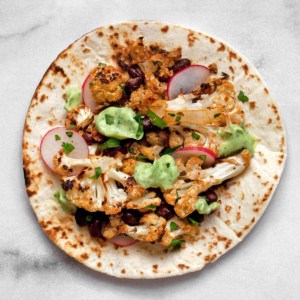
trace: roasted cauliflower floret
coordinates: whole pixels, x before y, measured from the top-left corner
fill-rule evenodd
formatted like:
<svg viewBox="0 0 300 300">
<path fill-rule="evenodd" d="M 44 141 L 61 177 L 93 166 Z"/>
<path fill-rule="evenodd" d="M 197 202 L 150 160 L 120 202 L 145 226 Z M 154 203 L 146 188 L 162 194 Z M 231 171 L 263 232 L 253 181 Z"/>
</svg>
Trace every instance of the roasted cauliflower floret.
<svg viewBox="0 0 300 300">
<path fill-rule="evenodd" d="M 99 133 L 96 129 L 95 125 L 95 121 L 94 121 L 88 125 L 88 126 L 84 131 L 84 137 L 88 144 L 93 143 L 100 143 L 105 141 L 106 137 Z"/>
<path fill-rule="evenodd" d="M 145 61 L 149 58 L 149 52 L 147 48 L 146 46 L 145 48 L 143 41 L 143 37 L 139 37 L 130 47 L 130 55 L 133 61 L 131 62 L 135 63 L 139 63 Z"/>
<path fill-rule="evenodd" d="M 110 103 L 118 101 L 122 98 L 123 92 L 121 85 L 125 85 L 124 84 L 126 80 L 126 75 L 122 73 L 113 67 L 112 66 L 108 66 L 104 64 L 98 64 L 100 65 L 91 70 L 90 75 L 91 83 L 89 87 L 96 102 L 99 103 L 100 107 L 107 105 Z"/>
<path fill-rule="evenodd" d="M 146 138 L 147 142 L 153 146 L 156 145 L 164 147 L 168 147 L 169 145 L 169 132 L 165 130 L 161 130 L 157 131 L 151 131 L 146 133 Z"/>
<path fill-rule="evenodd" d="M 133 175 L 135 166 L 137 162 L 136 160 L 132 158 L 128 158 L 128 159 L 123 160 L 121 170 L 122 171 L 127 174 L 131 175 L 131 176 Z"/>
<path fill-rule="evenodd" d="M 201 165 L 203 164 L 203 160 L 195 156 L 192 157 L 187 160 L 186 165 L 186 173 L 184 177 L 191 180 L 197 180 L 200 176 L 201 170 L 202 172 Z"/>
<path fill-rule="evenodd" d="M 173 186 L 171 190 L 165 191 L 163 194 L 165 199 L 167 203 L 174 206 L 176 202 L 177 201 L 183 196 L 192 185 L 194 183 L 190 182 L 186 182 L 182 179 L 178 179 Z"/>
<path fill-rule="evenodd" d="M 177 147 L 183 145 L 184 140 L 182 136 L 178 133 L 176 131 L 172 131 L 169 138 L 169 146 L 172 148 Z"/>
<path fill-rule="evenodd" d="M 162 146 L 154 145 L 156 146 L 148 147 L 144 146 L 140 146 L 140 152 L 150 160 L 154 160 L 160 157 L 160 155 L 159 155 L 163 148 Z"/>
<path fill-rule="evenodd" d="M 183 220 L 182 220 L 176 216 L 167 221 L 164 234 L 162 238 L 161 243 L 165 246 L 169 246 L 173 239 L 177 239 L 183 236 L 184 235 L 190 235 L 192 236 L 196 234 L 199 229 L 198 227 L 190 225 L 187 221 Z M 172 228 L 171 223 L 174 223 L 173 226 Z"/>
<path fill-rule="evenodd" d="M 195 206 L 197 202 L 199 194 L 207 190 L 209 187 L 220 184 L 224 181 L 240 174 L 248 167 L 248 159 L 246 153 L 249 151 L 245 150 L 244 154 L 240 154 L 235 156 L 230 157 L 210 168 L 202 170 L 200 179 L 193 182 L 192 186 L 185 192 L 183 196 L 180 196 L 178 201 L 176 203 L 174 209 L 177 215 L 181 218 L 183 218 L 190 214 L 195 210 Z"/>
<path fill-rule="evenodd" d="M 80 105 L 71 109 L 68 113 L 65 120 L 65 127 L 68 128 L 71 126 L 75 126 L 74 129 L 78 131 L 78 130 L 82 130 L 88 126 L 93 120 L 94 116 L 93 113 L 90 108 L 86 106 L 83 104 Z"/>
<path fill-rule="evenodd" d="M 147 191 L 146 190 L 145 188 L 137 184 L 137 183 L 134 178 L 135 177 L 130 177 L 127 179 L 126 186 L 126 191 L 128 195 L 128 200 L 134 200 L 140 198 L 144 195 L 145 195 Z"/>
<path fill-rule="evenodd" d="M 128 201 L 126 204 L 126 208 L 129 209 L 137 209 L 142 210 L 146 208 L 151 205 L 158 206 L 161 204 L 161 200 L 160 198 L 156 196 L 155 192 L 151 192 L 147 194 L 146 194 L 139 198 L 132 200 Z"/>
</svg>

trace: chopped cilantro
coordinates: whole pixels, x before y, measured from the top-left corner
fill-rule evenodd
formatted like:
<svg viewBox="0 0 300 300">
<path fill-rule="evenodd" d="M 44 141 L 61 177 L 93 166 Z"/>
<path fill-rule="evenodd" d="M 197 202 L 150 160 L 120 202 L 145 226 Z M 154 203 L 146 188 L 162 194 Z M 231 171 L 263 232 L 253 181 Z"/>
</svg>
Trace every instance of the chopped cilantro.
<svg viewBox="0 0 300 300">
<path fill-rule="evenodd" d="M 71 125 L 67 128 L 67 130 L 71 130 L 75 128 L 77 126 L 73 124 Z"/>
<path fill-rule="evenodd" d="M 195 140 L 199 140 L 200 139 L 200 135 L 195 132 L 192 132 L 192 136 Z"/>
<path fill-rule="evenodd" d="M 86 218 L 87 223 L 88 222 L 92 222 L 93 218 L 93 216 L 91 215 L 87 215 Z"/>
<path fill-rule="evenodd" d="M 63 151 L 67 154 L 71 153 L 75 148 L 73 144 L 72 146 L 72 144 L 63 142 L 62 145 Z"/>
<path fill-rule="evenodd" d="M 134 155 L 135 153 L 134 148 L 130 147 L 129 150 L 130 153 Z"/>
<path fill-rule="evenodd" d="M 99 61 L 98 66 L 107 66 L 107 64 L 100 62 Z"/>
<path fill-rule="evenodd" d="M 102 171 L 101 167 L 96 167 L 95 170 L 95 175 L 88 177 L 91 179 L 95 179 L 95 180 L 99 178 L 102 172 Z"/>
<path fill-rule="evenodd" d="M 143 128 L 142 115 L 140 114 L 135 114 L 137 115 L 133 118 L 138 122 L 139 125 L 136 133 L 136 137 L 139 138 L 143 135 Z"/>
<path fill-rule="evenodd" d="M 175 119 L 176 122 L 179 122 L 181 118 L 180 114 L 179 116 L 178 114 Z"/>
<path fill-rule="evenodd" d="M 190 217 L 188 218 L 191 224 L 192 223 L 193 225 L 197 225 L 201 224 L 192 218 Z"/>
<path fill-rule="evenodd" d="M 173 113 L 168 113 L 169 116 L 174 117 L 177 115 Z"/>
<path fill-rule="evenodd" d="M 170 154 L 171 154 L 183 145 L 180 145 L 175 147 L 167 149 L 163 152 L 163 155 Z"/>
<path fill-rule="evenodd" d="M 61 140 L 61 137 L 59 135 L 55 135 L 55 139 L 56 141 Z"/>
<path fill-rule="evenodd" d="M 112 115 L 106 114 L 105 113 L 105 118 L 107 126 L 108 125 L 112 125 L 114 122 L 114 117 Z"/>
<path fill-rule="evenodd" d="M 120 145 L 120 141 L 114 138 L 110 138 L 105 142 L 103 143 L 98 146 L 98 149 L 102 151 L 105 149 L 111 148 L 115 148 L 119 146 Z"/>
<path fill-rule="evenodd" d="M 179 227 L 175 222 L 171 222 L 170 225 L 170 230 L 173 231 L 178 229 Z"/>
<path fill-rule="evenodd" d="M 154 205 L 150 205 L 146 207 L 146 208 L 150 210 L 155 211 L 157 207 Z"/>
<path fill-rule="evenodd" d="M 148 109 L 147 111 L 147 115 L 148 115 L 153 125 L 154 125 L 162 129 L 166 128 L 167 127 L 167 123 L 161 118 L 156 115 L 151 109 Z"/>
<path fill-rule="evenodd" d="M 202 154 L 204 155 L 200 155 L 199 158 L 203 161 L 207 160 L 206 159 L 206 155 Z"/>
<path fill-rule="evenodd" d="M 125 87 L 120 84 L 119 87 L 121 89 L 123 93 L 123 94 L 127 94 L 126 93 Z"/>
<path fill-rule="evenodd" d="M 149 159 L 147 157 L 141 154 L 140 153 L 137 157 L 138 160 L 142 160 Z"/>
<path fill-rule="evenodd" d="M 91 87 L 95 85 L 94 84 L 93 82 L 89 82 L 89 86 Z"/>
<path fill-rule="evenodd" d="M 66 134 L 68 137 L 72 137 L 73 136 L 73 132 L 66 132 Z"/>
<path fill-rule="evenodd" d="M 182 243 L 183 243 L 186 241 L 184 240 L 173 239 L 169 245 L 166 247 L 169 248 L 173 247 L 173 251 L 174 251 L 181 248 Z"/>
<path fill-rule="evenodd" d="M 214 114 L 214 118 L 216 118 L 220 116 L 222 114 L 220 113 L 216 113 L 218 114 Z"/>
<path fill-rule="evenodd" d="M 170 167 L 170 163 L 168 163 L 166 165 L 168 169 Z"/>
<path fill-rule="evenodd" d="M 243 103 L 248 102 L 249 98 L 245 95 L 243 91 L 240 91 L 238 96 L 238 100 L 242 102 Z"/>
</svg>

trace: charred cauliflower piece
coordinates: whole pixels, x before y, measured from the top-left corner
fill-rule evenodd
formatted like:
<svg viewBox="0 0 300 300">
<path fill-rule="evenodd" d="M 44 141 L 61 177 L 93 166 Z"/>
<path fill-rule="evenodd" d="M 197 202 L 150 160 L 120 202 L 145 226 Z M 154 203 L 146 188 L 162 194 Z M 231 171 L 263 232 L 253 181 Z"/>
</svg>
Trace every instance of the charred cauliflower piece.
<svg viewBox="0 0 300 300">
<path fill-rule="evenodd" d="M 167 147 L 169 146 L 169 135 L 168 131 L 164 130 L 158 130 L 160 131 L 155 131 L 147 132 L 146 134 L 146 138 L 147 142 L 153 146 L 158 145 L 158 146 Z"/>
<path fill-rule="evenodd" d="M 123 160 L 121 170 L 122 171 L 127 174 L 128 174 L 132 176 L 133 175 L 135 166 L 137 162 L 136 160 L 132 158 L 128 158 L 128 159 Z"/>
<path fill-rule="evenodd" d="M 146 189 L 143 187 L 137 184 L 137 183 L 134 178 L 135 177 L 130 177 L 127 179 L 126 186 L 126 191 L 128 195 L 128 200 L 134 200 L 140 198 L 147 193 Z"/>
<path fill-rule="evenodd" d="M 177 239 L 183 236 L 183 235 L 187 235 L 194 236 L 199 230 L 199 228 L 195 226 L 190 225 L 187 221 L 181 219 L 176 216 L 170 219 L 169 219 L 166 225 L 164 234 L 162 238 L 161 243 L 165 246 L 169 246 L 173 239 Z M 176 229 L 171 230 L 171 223 L 175 223 L 173 224 L 172 224 Z"/>
<path fill-rule="evenodd" d="M 164 147 L 156 145 L 154 146 L 148 147 L 144 146 L 140 146 L 140 152 L 150 160 L 154 160 L 160 157 L 160 153 Z"/>
<path fill-rule="evenodd" d="M 65 127 L 68 128 L 71 126 L 75 126 L 74 130 L 82 130 L 88 126 L 93 120 L 94 115 L 90 108 L 82 104 L 78 106 L 71 109 L 68 113 L 65 120 Z"/>
<path fill-rule="evenodd" d="M 177 147 L 183 145 L 184 140 L 182 136 L 178 133 L 176 131 L 172 131 L 170 135 L 169 142 L 170 147 L 172 148 Z"/>
<path fill-rule="evenodd" d="M 182 195 L 176 203 L 174 208 L 177 215 L 181 218 L 183 218 L 190 214 L 195 210 L 195 206 L 198 199 L 198 194 L 202 193 L 212 186 L 217 185 L 228 179 L 235 177 L 240 174 L 248 167 L 249 163 L 249 153 L 246 149 L 241 154 L 234 156 L 228 158 L 223 160 L 219 163 L 213 167 L 206 169 L 202 170 L 201 174 L 201 178 L 193 183 L 191 187 Z"/>
<path fill-rule="evenodd" d="M 151 192 L 147 194 L 142 196 L 142 197 L 131 200 L 126 203 L 126 208 L 129 209 L 137 209 L 142 210 L 146 208 L 151 205 L 158 206 L 161 204 L 161 200 L 158 196 L 157 198 L 155 192 Z"/>
<path fill-rule="evenodd" d="M 96 67 L 90 72 L 91 85 L 90 83 L 90 89 L 96 102 L 99 103 L 99 107 L 102 107 L 119 100 L 122 98 L 123 93 L 121 85 L 125 85 L 124 84 L 126 80 L 126 75 L 122 73 L 113 67 L 112 66 L 108 66 L 104 64 L 100 64 Z"/>
</svg>

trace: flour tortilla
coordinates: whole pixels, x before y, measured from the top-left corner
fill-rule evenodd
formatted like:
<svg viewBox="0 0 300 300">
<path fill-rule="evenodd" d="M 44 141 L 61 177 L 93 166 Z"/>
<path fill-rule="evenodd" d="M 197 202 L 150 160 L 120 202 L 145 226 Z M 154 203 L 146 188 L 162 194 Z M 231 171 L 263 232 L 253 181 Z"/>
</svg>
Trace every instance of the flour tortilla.
<svg viewBox="0 0 300 300">
<path fill-rule="evenodd" d="M 99 28 L 83 36 L 61 53 L 48 69 L 37 88 L 30 105 L 24 128 L 23 153 L 25 179 L 30 202 L 41 226 L 50 239 L 65 252 L 92 269 L 118 277 L 129 278 L 154 278 L 175 276 L 202 269 L 206 264 L 216 261 L 219 257 L 237 245 L 250 231 L 262 215 L 269 203 L 279 181 L 284 165 L 286 154 L 284 129 L 278 109 L 264 83 L 252 65 L 227 44 L 207 35 L 175 25 L 151 21 L 134 21 Z M 63 125 L 66 113 L 64 109 L 66 88 L 71 84 L 81 85 L 90 69 L 102 61 L 115 64 L 112 58 L 119 44 L 125 44 L 126 40 L 136 40 L 140 35 L 144 37 L 144 44 L 159 43 L 166 51 L 182 46 L 182 56 L 191 59 L 193 63 L 207 65 L 216 62 L 219 72 L 228 73 L 238 93 L 241 89 L 249 98 L 249 102 L 242 104 L 246 114 L 246 128 L 259 139 L 250 167 L 244 174 L 229 181 L 225 186 L 220 188 L 222 204 L 219 210 L 211 216 L 205 218 L 197 241 L 193 244 L 187 243 L 185 248 L 179 251 L 167 253 L 161 245 L 139 242 L 127 248 L 118 248 L 108 242 L 100 242 L 90 237 L 86 227 L 82 228 L 77 226 L 73 216 L 65 213 L 57 203 L 52 200 L 52 195 L 60 186 L 60 179 L 45 166 L 41 159 L 39 148 L 41 139 L 48 130 L 54 127 Z"/>
</svg>

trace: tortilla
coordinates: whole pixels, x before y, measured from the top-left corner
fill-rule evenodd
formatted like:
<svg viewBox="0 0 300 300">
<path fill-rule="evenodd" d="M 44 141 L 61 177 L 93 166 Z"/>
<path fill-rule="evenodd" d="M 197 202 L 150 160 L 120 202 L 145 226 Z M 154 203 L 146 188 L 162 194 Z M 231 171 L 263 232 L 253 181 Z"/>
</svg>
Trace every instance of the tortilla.
<svg viewBox="0 0 300 300">
<path fill-rule="evenodd" d="M 152 21 L 134 21 L 99 28 L 85 35 L 72 44 L 57 57 L 46 72 L 38 86 L 31 101 L 24 128 L 23 145 L 24 174 L 29 200 L 41 226 L 50 239 L 65 252 L 87 266 L 97 271 L 118 277 L 129 278 L 154 278 L 175 276 L 202 269 L 207 264 L 213 262 L 244 239 L 265 211 L 277 186 L 285 163 L 286 153 L 285 134 L 278 108 L 263 81 L 251 64 L 227 44 L 207 35 L 175 25 Z M 129 247 L 121 248 L 107 242 L 101 242 L 90 237 L 87 227 L 78 227 L 72 215 L 65 213 L 57 203 L 52 200 L 52 195 L 60 186 L 59 178 L 44 165 L 40 155 L 39 148 L 41 139 L 49 129 L 63 125 L 65 114 L 65 93 L 69 84 L 76 84 L 80 86 L 91 68 L 101 60 L 114 65 L 113 57 L 120 44 L 125 45 L 128 40 L 135 40 L 142 35 L 146 44 L 157 43 L 167 50 L 182 46 L 182 57 L 189 57 L 193 62 L 208 66 L 212 63 L 216 63 L 219 70 L 228 74 L 235 87 L 235 91 L 243 90 L 250 100 L 243 104 L 246 117 L 246 128 L 259 139 L 250 167 L 240 176 L 232 179 L 222 186 L 222 205 L 217 212 L 205 218 L 200 228 L 200 233 L 195 244 L 188 243 L 181 251 L 168 252 L 159 244 L 145 243 L 139 242 Z"/>
</svg>

